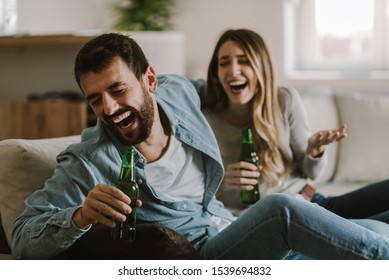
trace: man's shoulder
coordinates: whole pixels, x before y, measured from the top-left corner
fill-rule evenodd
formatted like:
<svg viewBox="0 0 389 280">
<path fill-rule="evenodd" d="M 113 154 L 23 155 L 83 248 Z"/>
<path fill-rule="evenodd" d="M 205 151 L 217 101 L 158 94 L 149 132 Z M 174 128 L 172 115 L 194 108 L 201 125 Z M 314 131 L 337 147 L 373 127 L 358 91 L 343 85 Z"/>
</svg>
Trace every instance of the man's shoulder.
<svg viewBox="0 0 389 280">
<path fill-rule="evenodd" d="M 178 75 L 171 74 L 167 75 L 158 75 L 158 87 L 156 93 L 156 97 L 161 100 L 167 103 L 171 103 L 173 100 L 175 104 L 182 103 L 181 105 L 184 106 L 189 103 L 194 103 L 200 107 L 200 101 L 199 96 L 195 87 L 192 82 L 188 79 Z"/>
<path fill-rule="evenodd" d="M 164 75 L 159 75 L 157 76 L 158 80 L 158 84 L 157 93 L 167 92 L 180 93 L 187 93 L 194 94 L 198 95 L 195 87 L 192 82 L 188 79 L 182 76 L 173 74 L 168 74 Z"/>
<path fill-rule="evenodd" d="M 159 84 L 159 86 L 165 86 L 171 84 L 175 84 L 180 85 L 182 86 L 186 84 L 191 83 L 190 80 L 182 76 L 175 74 L 163 74 L 157 76 Z"/>
</svg>

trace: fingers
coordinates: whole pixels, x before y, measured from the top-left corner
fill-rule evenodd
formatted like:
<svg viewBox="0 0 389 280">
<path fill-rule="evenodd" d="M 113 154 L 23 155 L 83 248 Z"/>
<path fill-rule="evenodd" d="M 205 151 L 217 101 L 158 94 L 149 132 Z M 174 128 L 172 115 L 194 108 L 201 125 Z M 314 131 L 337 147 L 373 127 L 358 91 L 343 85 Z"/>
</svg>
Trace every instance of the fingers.
<svg viewBox="0 0 389 280">
<path fill-rule="evenodd" d="M 260 169 L 254 164 L 246 162 L 237 162 L 227 166 L 225 175 L 223 183 L 226 188 L 231 189 L 239 189 L 250 190 L 254 189 L 253 185 L 256 185 L 260 176 Z"/>
<path fill-rule="evenodd" d="M 109 227 L 114 227 L 116 224 L 111 220 L 113 218 L 123 223 L 126 219 L 126 214 L 130 214 L 133 209 L 129 206 L 131 199 L 120 190 L 113 186 L 103 185 L 99 184 L 89 192 L 79 212 L 80 212 L 74 219 L 77 225 L 84 225 L 93 224 L 98 222 Z M 142 207 L 142 202 L 138 199 L 135 206 Z"/>
<path fill-rule="evenodd" d="M 248 170 L 254 171 L 258 170 L 258 166 L 252 163 L 242 161 L 238 161 L 240 162 L 236 162 L 228 165 L 227 164 L 226 171 L 231 170 L 243 169 Z"/>
<path fill-rule="evenodd" d="M 253 179 L 241 177 L 226 177 L 224 182 L 226 187 L 230 189 L 239 189 L 250 190 L 254 189 L 254 186 L 252 185 L 256 185 L 258 183 L 258 179 Z"/>
<path fill-rule="evenodd" d="M 117 211 L 115 209 L 120 211 L 125 214 L 129 214 L 131 212 L 131 208 L 129 205 L 131 201 L 129 197 L 120 190 L 115 187 L 104 185 L 98 185 L 90 191 L 87 197 L 86 202 L 94 209 L 98 212 L 104 215 L 115 217 Z"/>
<path fill-rule="evenodd" d="M 346 125 L 342 125 L 340 128 L 333 130 L 326 130 L 320 131 L 314 134 L 309 140 L 309 142 L 312 148 L 317 148 L 323 145 L 326 145 L 332 143 L 336 141 L 340 141 L 341 140 L 347 136 L 346 129 Z"/>
</svg>

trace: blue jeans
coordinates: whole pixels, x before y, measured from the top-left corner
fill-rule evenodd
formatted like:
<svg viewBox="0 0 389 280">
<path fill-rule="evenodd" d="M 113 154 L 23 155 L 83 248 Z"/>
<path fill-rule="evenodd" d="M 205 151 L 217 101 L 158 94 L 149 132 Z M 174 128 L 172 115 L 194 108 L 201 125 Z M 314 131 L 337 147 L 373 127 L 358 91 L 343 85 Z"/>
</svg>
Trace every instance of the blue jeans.
<svg viewBox="0 0 389 280">
<path fill-rule="evenodd" d="M 289 255 L 291 251 L 298 252 L 310 258 L 317 259 L 389 259 L 389 225 L 376 221 L 379 233 L 367 229 L 353 222 L 340 217 L 313 203 L 308 202 L 301 198 L 283 194 L 274 194 L 265 197 L 251 207 L 241 216 L 228 227 L 217 235 L 209 239 L 202 247 L 200 251 L 203 258 L 208 259 L 283 259 Z"/>
</svg>

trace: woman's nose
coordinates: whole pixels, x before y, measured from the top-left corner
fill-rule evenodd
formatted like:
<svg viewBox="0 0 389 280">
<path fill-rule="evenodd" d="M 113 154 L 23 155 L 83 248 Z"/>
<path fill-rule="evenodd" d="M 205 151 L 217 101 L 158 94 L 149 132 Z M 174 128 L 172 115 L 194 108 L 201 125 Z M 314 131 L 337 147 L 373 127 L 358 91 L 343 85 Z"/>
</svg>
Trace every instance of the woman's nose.
<svg viewBox="0 0 389 280">
<path fill-rule="evenodd" d="M 230 72 L 232 76 L 235 76 L 240 74 L 241 73 L 241 69 L 239 63 L 235 62 L 232 62 L 230 66 Z"/>
</svg>

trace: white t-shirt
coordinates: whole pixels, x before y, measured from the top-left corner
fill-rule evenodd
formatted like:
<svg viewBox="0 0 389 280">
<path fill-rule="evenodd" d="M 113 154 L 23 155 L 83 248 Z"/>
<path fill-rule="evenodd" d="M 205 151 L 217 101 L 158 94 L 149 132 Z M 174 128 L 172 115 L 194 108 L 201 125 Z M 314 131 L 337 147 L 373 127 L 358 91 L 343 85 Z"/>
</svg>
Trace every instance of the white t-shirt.
<svg viewBox="0 0 389 280">
<path fill-rule="evenodd" d="M 190 200 L 200 204 L 203 200 L 205 182 L 205 174 L 203 162 L 200 152 L 181 142 L 172 135 L 170 139 L 168 148 L 164 155 L 158 160 L 152 163 L 146 165 L 145 171 L 149 182 L 152 186 L 175 201 Z"/>
<path fill-rule="evenodd" d="M 205 171 L 201 153 L 177 139 L 172 135 L 169 142 L 168 148 L 164 155 L 158 160 L 152 163 L 146 165 L 145 171 L 150 185 L 151 185 L 159 191 L 170 198 L 174 201 L 190 200 L 197 203 L 202 204 L 205 184 Z M 219 231 L 221 231 L 227 227 L 232 222 L 217 216 L 211 215 L 211 218 L 218 227 Z"/>
</svg>

